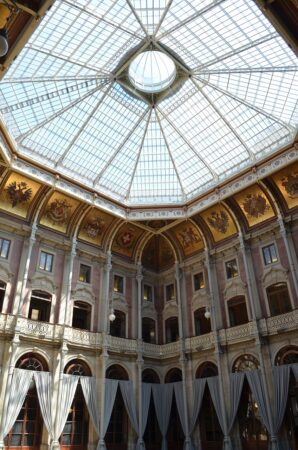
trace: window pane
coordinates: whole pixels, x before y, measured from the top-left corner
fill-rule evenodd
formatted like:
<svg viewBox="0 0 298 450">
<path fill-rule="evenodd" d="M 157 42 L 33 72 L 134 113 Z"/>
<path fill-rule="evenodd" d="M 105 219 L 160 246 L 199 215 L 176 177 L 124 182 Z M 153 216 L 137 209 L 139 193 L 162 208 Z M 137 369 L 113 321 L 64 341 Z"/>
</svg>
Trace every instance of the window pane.
<svg viewBox="0 0 298 450">
<path fill-rule="evenodd" d="M 7 258 L 8 256 L 10 244 L 10 241 L 5 239 L 0 239 L 0 256 L 4 258 Z"/>
<path fill-rule="evenodd" d="M 81 282 L 90 283 L 91 279 L 91 267 L 83 264 L 81 264 L 80 267 L 80 272 L 79 279 Z"/>
<path fill-rule="evenodd" d="M 194 275 L 194 290 L 197 290 L 205 288 L 204 278 L 203 276 L 203 272 L 201 272 L 199 273 Z"/>
<path fill-rule="evenodd" d="M 225 263 L 226 267 L 226 274 L 228 279 L 231 278 L 238 276 L 238 269 L 236 259 L 232 259 L 234 260 L 228 261 Z"/>
<path fill-rule="evenodd" d="M 124 293 L 124 281 L 123 277 L 122 277 L 118 275 L 114 275 L 114 292 L 123 293 Z"/>
</svg>

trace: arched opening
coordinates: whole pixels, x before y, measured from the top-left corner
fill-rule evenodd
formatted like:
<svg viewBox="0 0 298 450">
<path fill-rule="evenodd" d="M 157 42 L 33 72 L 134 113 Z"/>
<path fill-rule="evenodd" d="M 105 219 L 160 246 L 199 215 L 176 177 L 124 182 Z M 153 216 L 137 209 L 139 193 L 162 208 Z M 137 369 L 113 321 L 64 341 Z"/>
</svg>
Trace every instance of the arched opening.
<svg viewBox="0 0 298 450">
<path fill-rule="evenodd" d="M 74 303 L 73 310 L 72 327 L 77 328 L 85 330 L 90 330 L 91 328 L 91 305 L 85 302 L 79 301 L 75 301 Z"/>
<path fill-rule="evenodd" d="M 156 415 L 153 397 L 152 393 L 151 395 L 147 423 L 143 438 L 145 443 L 145 445 L 147 450 L 158 450 L 161 448 L 162 436 L 159 428 L 158 421 Z M 157 374 L 154 370 L 147 368 L 142 373 L 142 382 L 149 383 L 159 384 L 160 382 L 159 378 Z"/>
<path fill-rule="evenodd" d="M 126 337 L 126 316 L 124 312 L 117 310 L 114 311 L 115 316 L 115 320 L 111 322 L 110 323 L 110 333 L 112 336 L 124 338 Z"/>
<path fill-rule="evenodd" d="M 172 450 L 182 450 L 184 442 L 184 435 L 181 424 L 180 420 L 176 400 L 174 392 L 173 394 L 169 424 L 167 434 L 168 449 Z M 169 383 L 178 382 L 182 381 L 182 374 L 181 370 L 177 368 L 172 368 L 166 375 L 165 379 L 165 383 Z"/>
<path fill-rule="evenodd" d="M 271 317 L 273 316 L 286 313 L 292 310 L 292 308 L 287 285 L 285 282 L 280 282 L 272 285 L 266 288 L 267 295 L 269 308 Z"/>
<path fill-rule="evenodd" d="M 248 322 L 248 317 L 245 297 L 243 296 L 237 296 L 228 300 L 228 308 L 229 322 L 231 327 L 244 324 Z"/>
<path fill-rule="evenodd" d="M 29 319 L 36 320 L 45 322 L 49 322 L 50 318 L 52 296 L 46 292 L 35 290 L 33 290 L 31 295 L 29 311 Z"/>
<path fill-rule="evenodd" d="M 166 339 L 166 343 L 174 342 L 178 340 L 179 340 L 179 335 L 178 318 L 176 317 L 170 317 L 172 318 L 168 318 L 165 322 Z"/>
<path fill-rule="evenodd" d="M 155 323 L 155 321 L 154 320 L 150 318 L 145 317 L 143 318 L 142 319 L 142 338 L 144 342 L 151 343 L 156 343 Z"/>
<path fill-rule="evenodd" d="M 280 432 L 282 439 L 286 441 L 285 444 L 291 449 L 298 449 L 298 382 L 291 370 L 291 372 L 289 384 L 288 399 L 283 422 Z M 277 356 L 275 361 L 276 365 L 291 364 L 298 364 L 298 346 L 288 346 L 278 352 Z"/>
<path fill-rule="evenodd" d="M 28 391 L 21 409 L 13 426 L 4 441 L 5 447 L 9 449 L 17 447 L 26 450 L 36 450 L 40 448 L 42 438 L 43 422 L 38 399 L 36 387 L 34 382 L 32 382 Z M 24 355 L 16 362 L 16 368 L 27 370 L 44 371 L 48 370 L 47 364 L 43 358 L 30 352 L 29 354 Z"/>
<path fill-rule="evenodd" d="M 108 450 L 126 450 L 128 443 L 128 418 L 121 392 L 119 386 L 118 387 L 114 404 L 108 428 L 106 434 L 105 438 L 106 446 Z M 119 365 L 113 365 L 107 368 L 106 374 L 106 378 L 110 379 L 123 380 L 129 380 L 128 375 L 125 369 Z"/>
<path fill-rule="evenodd" d="M 88 445 L 89 414 L 87 409 L 81 385 L 79 380 L 73 401 L 60 439 L 60 444 L 63 449 L 68 450 L 66 449 L 86 450 Z M 87 364 L 83 361 L 75 359 L 69 362 L 64 369 L 64 373 L 71 375 L 82 376 L 91 376 L 91 371 Z"/>
<path fill-rule="evenodd" d="M 158 374 L 152 369 L 148 368 L 142 371 L 142 381 L 145 382 L 150 383 L 154 383 L 159 384 L 160 382 L 160 380 Z"/>
<path fill-rule="evenodd" d="M 198 421 L 200 428 L 200 433 L 202 449 L 218 450 L 222 449 L 223 436 L 219 422 L 217 416 L 213 403 L 209 390 L 207 383 L 203 396 L 201 409 L 198 417 Z M 218 375 L 218 370 L 216 365 L 211 362 L 205 362 L 199 366 L 196 372 L 196 378 L 206 378 L 216 376 Z"/>
<path fill-rule="evenodd" d="M 2 281 L 0 281 L 0 314 L 3 310 L 3 307 L 5 295 L 6 287 L 6 283 L 5 283 Z"/>
<path fill-rule="evenodd" d="M 195 334 L 197 336 L 209 333 L 211 332 L 211 322 L 209 318 L 208 320 L 205 316 L 206 309 L 204 308 L 199 308 L 194 312 L 194 316 Z"/>
<path fill-rule="evenodd" d="M 241 444 L 243 450 L 264 450 L 268 448 L 268 433 L 261 417 L 259 406 L 254 398 L 246 378 L 245 377 L 237 415 L 238 421 L 238 427 Z M 238 357 L 233 366 L 233 372 L 240 372 L 254 370 L 258 369 L 259 365 L 258 361 L 251 355 L 248 354 Z M 236 422 L 234 426 L 237 426 Z"/>
</svg>

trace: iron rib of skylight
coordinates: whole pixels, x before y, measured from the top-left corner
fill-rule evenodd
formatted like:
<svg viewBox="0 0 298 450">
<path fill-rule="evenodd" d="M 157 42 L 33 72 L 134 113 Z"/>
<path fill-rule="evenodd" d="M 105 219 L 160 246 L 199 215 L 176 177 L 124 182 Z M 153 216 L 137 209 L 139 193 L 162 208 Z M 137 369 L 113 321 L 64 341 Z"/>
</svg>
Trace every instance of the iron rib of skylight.
<svg viewBox="0 0 298 450">
<path fill-rule="evenodd" d="M 255 156 L 241 137 L 240 135 L 235 128 L 231 124 L 224 116 L 219 109 L 215 106 L 213 102 L 210 98 L 204 91 L 204 89 L 199 87 L 193 77 L 192 79 L 191 79 L 193 83 L 206 99 L 219 116 L 223 122 L 224 122 L 234 135 L 239 142 L 240 142 L 247 152 L 250 160 L 253 164 L 255 161 Z"/>
<path fill-rule="evenodd" d="M 205 13 L 211 10 L 216 7 L 222 3 L 223 3 L 227 0 L 213 0 L 212 4 L 210 4 L 203 8 L 199 10 L 191 16 L 186 19 L 181 21 L 177 25 L 162 33 L 156 36 L 156 39 L 160 40 L 166 36 L 176 31 L 180 28 L 186 25 Z"/>
<path fill-rule="evenodd" d="M 252 68 L 238 68 L 224 69 L 226 68 L 220 69 L 213 69 L 201 70 L 197 71 L 197 70 L 193 71 L 194 75 L 198 74 L 198 75 L 221 74 L 242 74 L 265 73 L 270 73 L 281 72 L 279 73 L 297 72 L 298 70 L 298 66 L 287 66 L 283 67 L 274 67 Z"/>
<path fill-rule="evenodd" d="M 135 9 L 130 0 L 126 0 L 126 2 L 129 6 L 137 21 L 141 27 L 144 32 L 147 38 L 149 35 L 141 19 Z"/>
<path fill-rule="evenodd" d="M 143 138 L 142 139 L 137 157 L 135 163 L 131 178 L 127 191 L 125 198 L 127 201 L 129 198 L 129 197 L 132 185 L 134 180 L 134 176 L 136 172 L 139 161 L 143 146 L 147 131 L 150 120 L 151 119 L 152 109 L 151 109 L 148 115 L 148 120 L 147 118 L 146 124 L 144 128 Z"/>
<path fill-rule="evenodd" d="M 59 159 L 56 164 L 56 168 L 57 167 L 61 164 L 63 164 L 63 161 L 71 148 L 73 145 L 78 139 L 80 135 L 86 126 L 93 116 L 95 112 L 99 107 L 106 97 L 111 89 L 113 84 L 111 83 L 110 85 L 104 94 L 99 100 L 93 109 L 91 113 L 80 127 L 78 131 L 75 135 L 62 155 Z"/>
<path fill-rule="evenodd" d="M 195 78 L 196 79 L 204 83 L 205 84 L 229 97 L 234 100 L 257 112 L 278 123 L 286 128 L 292 133 L 296 133 L 297 129 L 292 125 L 269 113 L 265 110 L 260 108 L 233 94 L 232 94 L 228 91 L 221 88 L 210 82 L 200 78 L 197 74 Z"/>
<path fill-rule="evenodd" d="M 158 32 L 170 8 L 173 1 L 174 0 L 168 0 L 168 3 L 162 15 L 159 20 L 158 24 L 157 24 L 153 34 L 153 39 L 155 39 Z"/>
<path fill-rule="evenodd" d="M 175 125 L 168 116 L 160 107 L 157 107 L 157 109 L 161 115 L 165 118 L 170 125 L 179 135 L 193 152 L 196 157 L 202 162 L 204 166 L 206 166 L 212 175 L 212 176 L 214 180 L 218 180 L 218 175 L 208 163 L 203 159 L 199 153 L 194 147 L 180 130 Z"/>
<path fill-rule="evenodd" d="M 146 108 L 143 114 L 131 130 L 127 135 L 124 140 L 115 151 L 111 156 L 109 160 L 108 160 L 95 179 L 93 185 L 96 186 L 96 184 L 100 183 L 100 180 L 109 166 L 122 149 L 125 144 L 130 138 L 136 129 L 141 123 L 147 114 L 152 110 L 149 106 L 148 108 Z"/>
<path fill-rule="evenodd" d="M 134 32 L 122 26 L 123 25 L 113 23 L 112 21 L 101 15 L 100 15 L 86 7 L 81 6 L 69 1 L 70 0 L 60 0 L 64 3 L 75 9 L 79 10 L 83 12 L 84 12 L 90 16 L 95 18 L 108 25 L 109 25 L 115 29 L 120 30 L 127 34 L 140 39 L 141 41 L 144 37 L 144 36 Z"/>
<path fill-rule="evenodd" d="M 156 109 L 156 115 L 159 125 L 161 131 L 169 154 L 171 160 L 176 174 L 177 178 L 179 182 L 184 199 L 186 199 L 186 193 L 184 189 L 183 184 L 180 177 L 179 172 L 176 165 L 171 151 L 163 128 L 157 111 Z"/>
<path fill-rule="evenodd" d="M 233 56 L 238 55 L 252 48 L 254 48 L 259 45 L 267 42 L 272 40 L 272 39 L 280 36 L 275 32 L 271 32 L 268 36 L 258 39 L 257 40 L 247 44 L 221 56 L 214 59 L 215 60 L 208 61 L 208 63 L 206 63 L 194 68 L 193 71 L 194 73 L 198 73 L 206 68 L 230 58 Z"/>
</svg>

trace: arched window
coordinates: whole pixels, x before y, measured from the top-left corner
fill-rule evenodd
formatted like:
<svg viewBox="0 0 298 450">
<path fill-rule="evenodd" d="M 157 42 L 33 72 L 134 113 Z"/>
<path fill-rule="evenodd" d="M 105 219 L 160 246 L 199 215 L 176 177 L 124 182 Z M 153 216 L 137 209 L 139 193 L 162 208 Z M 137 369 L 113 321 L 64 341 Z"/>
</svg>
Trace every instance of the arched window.
<svg viewBox="0 0 298 450">
<path fill-rule="evenodd" d="M 88 441 L 89 416 L 86 405 L 80 382 L 79 380 L 73 401 L 60 439 L 60 443 L 62 448 L 76 449 L 80 450 L 87 449 Z M 83 361 L 77 359 L 71 361 L 65 366 L 64 373 L 71 375 L 82 376 L 91 376 L 91 371 L 87 364 Z"/>
<path fill-rule="evenodd" d="M 259 406 L 253 396 L 246 378 L 244 382 L 237 415 L 238 419 L 239 431 L 243 450 L 248 450 L 252 449 L 264 450 L 268 448 L 268 434 L 260 413 Z M 259 365 L 258 361 L 254 356 L 247 354 L 238 357 L 233 366 L 233 372 L 238 372 L 249 371 L 258 369 Z"/>
<path fill-rule="evenodd" d="M 126 450 L 128 442 L 128 418 L 121 393 L 119 386 L 118 387 L 114 404 L 109 424 L 105 438 L 106 446 L 108 450 Z M 118 365 L 112 365 L 107 369 L 106 374 L 106 378 L 112 379 L 123 380 L 128 380 L 128 375 L 125 369 Z"/>
<path fill-rule="evenodd" d="M 272 316 L 282 314 L 283 314 L 292 310 L 292 308 L 288 290 L 286 283 L 280 282 L 270 286 L 266 290 L 271 317 Z"/>
<path fill-rule="evenodd" d="M 4 299 L 5 295 L 6 287 L 6 283 L 5 283 L 1 281 L 0 282 L 0 313 L 2 312 L 3 308 Z"/>
<path fill-rule="evenodd" d="M 167 433 L 167 437 L 168 445 L 169 449 L 178 450 L 183 449 L 184 436 L 180 420 L 176 402 L 175 394 L 173 393 L 169 425 Z M 168 371 L 165 377 L 165 383 L 169 383 L 182 381 L 182 371 L 178 368 L 173 368 Z"/>
<path fill-rule="evenodd" d="M 5 439 L 5 445 L 8 449 L 16 447 L 32 449 L 32 450 L 40 448 L 42 434 L 43 424 L 35 383 L 32 382 L 21 409 L 13 426 L 9 433 Z M 16 367 L 26 370 L 34 370 L 39 371 L 48 370 L 47 365 L 43 358 L 32 353 L 30 353 L 21 357 L 16 363 Z"/>
<path fill-rule="evenodd" d="M 110 334 L 113 336 L 124 338 L 126 337 L 126 316 L 124 312 L 115 309 L 114 313 L 116 317 L 114 321 L 110 323 Z"/>
<path fill-rule="evenodd" d="M 197 336 L 209 333 L 211 332 L 211 321 L 205 317 L 205 313 L 206 309 L 204 308 L 200 308 L 200 309 L 195 310 L 194 315 L 195 335 Z"/>
<path fill-rule="evenodd" d="M 245 297 L 243 296 L 236 296 L 229 300 L 228 301 L 228 309 L 229 319 L 230 325 L 231 327 L 247 323 L 248 321 L 248 317 Z"/>
<path fill-rule="evenodd" d="M 159 376 L 158 375 L 153 369 L 147 368 L 148 369 L 144 369 L 142 373 L 142 381 L 148 383 L 154 383 L 159 384 L 160 382 Z"/>
<path fill-rule="evenodd" d="M 156 343 L 155 326 L 155 322 L 153 319 L 144 317 L 142 320 L 142 338 L 144 342 L 152 343 Z"/>
<path fill-rule="evenodd" d="M 74 303 L 73 310 L 72 327 L 77 328 L 85 330 L 90 330 L 91 326 L 91 305 L 85 302 L 79 301 L 75 301 Z"/>
<path fill-rule="evenodd" d="M 282 436 L 282 440 L 287 441 L 289 448 L 294 449 L 298 449 L 298 382 L 291 371 L 290 379 L 288 395 L 288 399 L 283 422 L 280 432 Z M 280 350 L 277 355 L 275 361 L 276 365 L 291 364 L 298 364 L 298 346 L 289 346 Z"/>
<path fill-rule="evenodd" d="M 51 306 L 51 302 L 52 298 L 50 294 L 42 291 L 34 290 L 31 295 L 29 311 L 29 318 L 33 320 L 43 321 L 45 322 L 49 322 L 50 318 Z"/>
<path fill-rule="evenodd" d="M 146 450 L 157 450 L 161 448 L 162 435 L 161 435 L 158 423 L 154 404 L 153 395 L 151 394 L 146 428 L 144 434 L 143 438 L 145 443 Z M 159 376 L 157 374 L 153 369 L 147 368 L 142 373 L 142 381 L 148 383 L 160 384 Z"/>
<path fill-rule="evenodd" d="M 216 365 L 214 363 L 210 362 L 205 362 L 199 366 L 196 372 L 196 378 L 204 378 L 216 376 L 218 375 L 218 369 Z"/>
<path fill-rule="evenodd" d="M 176 317 L 170 317 L 172 318 L 168 318 L 165 323 L 166 335 L 166 343 L 174 342 L 178 340 L 179 339 L 179 335 L 178 318 Z"/>
</svg>

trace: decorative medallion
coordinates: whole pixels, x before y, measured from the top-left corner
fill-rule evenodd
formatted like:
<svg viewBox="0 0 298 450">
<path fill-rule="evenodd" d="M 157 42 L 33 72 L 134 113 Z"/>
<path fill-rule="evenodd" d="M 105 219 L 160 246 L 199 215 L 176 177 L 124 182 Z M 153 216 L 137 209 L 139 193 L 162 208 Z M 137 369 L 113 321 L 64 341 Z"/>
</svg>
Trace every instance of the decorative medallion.
<svg viewBox="0 0 298 450">
<path fill-rule="evenodd" d="M 274 217 L 275 215 L 274 211 L 265 193 L 259 185 L 252 185 L 252 186 L 240 192 L 234 196 L 234 198 L 241 209 L 249 226 L 250 227 L 254 226 L 265 221 Z"/>
<path fill-rule="evenodd" d="M 92 217 L 85 223 L 83 228 L 87 235 L 90 239 L 94 240 L 100 235 L 103 233 L 105 225 L 105 221 L 100 217 Z"/>
<path fill-rule="evenodd" d="M 123 224 L 117 234 L 113 243 L 112 250 L 124 256 L 132 257 L 135 247 L 139 238 L 144 232 L 143 230 L 137 227 L 130 224 Z"/>
<path fill-rule="evenodd" d="M 65 199 L 56 199 L 50 203 L 49 204 L 47 208 L 46 215 L 47 218 L 51 221 L 53 225 L 57 224 L 62 225 L 66 225 L 69 219 L 71 212 L 72 205 Z"/>
<path fill-rule="evenodd" d="M 178 233 L 180 237 L 180 241 L 183 248 L 193 247 L 196 244 L 201 241 L 201 239 L 199 235 L 193 228 L 189 226 L 184 228 Z"/>
<path fill-rule="evenodd" d="M 286 176 L 287 177 L 282 178 L 281 183 L 281 184 L 284 188 L 290 198 L 295 199 L 293 198 L 298 198 L 298 173 L 291 173 Z"/>
<path fill-rule="evenodd" d="M 207 220 L 210 226 L 219 232 L 223 234 L 226 234 L 228 230 L 229 224 L 229 218 L 226 212 L 222 210 L 218 211 L 220 212 L 212 211 L 211 213 Z"/>
<path fill-rule="evenodd" d="M 11 172 L 8 177 L 4 183 L 1 189 L 0 194 L 0 208 L 4 210 L 5 212 L 12 213 L 19 216 L 23 218 L 28 218 L 29 211 L 32 211 L 31 207 L 34 200 L 38 192 L 41 188 L 41 184 L 30 179 L 18 173 Z"/>
<path fill-rule="evenodd" d="M 180 224 L 173 229 L 169 231 L 170 234 L 173 230 L 176 238 L 181 246 L 185 255 L 188 256 L 202 249 L 203 247 L 203 242 L 199 231 L 194 224 L 190 221 L 185 221 Z"/>
<path fill-rule="evenodd" d="M 24 203 L 29 202 L 32 196 L 32 191 L 31 187 L 29 187 L 27 182 L 23 181 L 18 182 L 16 181 L 12 181 L 5 189 L 6 194 L 13 208 L 20 204 Z"/>
<path fill-rule="evenodd" d="M 130 229 L 118 234 L 116 238 L 117 245 L 123 248 L 129 249 L 133 246 L 135 237 L 132 229 Z"/>
<path fill-rule="evenodd" d="M 270 205 L 268 204 L 265 196 L 260 194 L 248 194 L 245 198 L 243 204 L 243 208 L 249 217 L 258 218 L 264 215 L 266 211 L 270 210 Z"/>
</svg>

